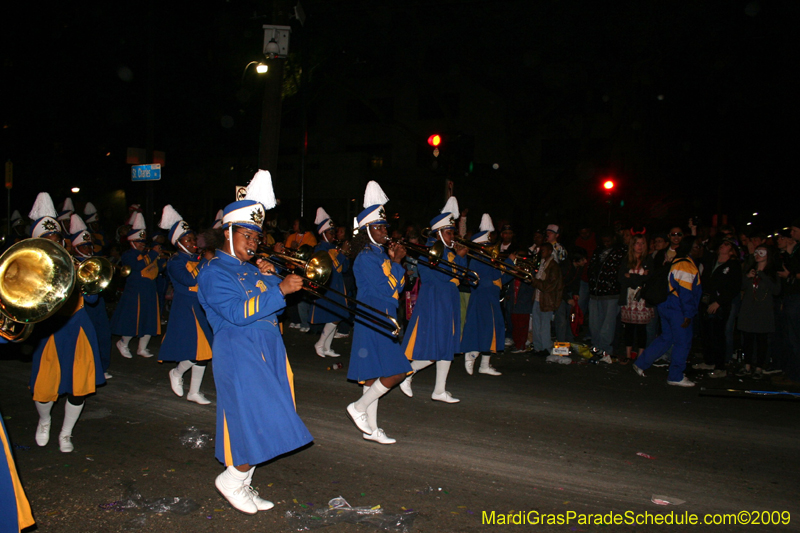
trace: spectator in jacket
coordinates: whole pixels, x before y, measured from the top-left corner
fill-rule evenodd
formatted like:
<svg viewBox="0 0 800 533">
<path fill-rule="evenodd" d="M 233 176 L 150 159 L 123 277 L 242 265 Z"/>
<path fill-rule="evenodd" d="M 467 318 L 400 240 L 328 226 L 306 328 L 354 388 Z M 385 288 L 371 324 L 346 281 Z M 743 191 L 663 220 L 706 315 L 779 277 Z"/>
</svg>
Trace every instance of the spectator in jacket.
<svg viewBox="0 0 800 533">
<path fill-rule="evenodd" d="M 644 235 L 634 235 L 630 242 L 627 255 L 620 266 L 618 279 L 620 286 L 620 293 L 618 301 L 620 307 L 626 350 L 625 355 L 617 358 L 621 365 L 630 362 L 632 349 L 636 347 L 637 352 L 643 347 L 646 340 L 646 326 L 654 317 L 653 309 L 647 306 L 644 299 L 640 298 L 639 292 L 644 284 L 651 276 L 653 269 L 652 259 L 648 253 L 647 240 Z"/>
<path fill-rule="evenodd" d="M 616 318 L 619 313 L 618 301 L 620 290 L 618 275 L 620 264 L 626 253 L 626 249 L 616 243 L 613 229 L 607 228 L 601 234 L 602 247 L 595 251 L 589 266 L 589 313 L 590 327 L 593 343 L 596 347 L 609 355 L 613 355 L 613 343 L 616 325 Z"/>
<path fill-rule="evenodd" d="M 558 308 L 561 302 L 563 287 L 561 272 L 553 254 L 553 245 L 549 242 L 543 242 L 540 247 L 541 264 L 531 284 L 535 290 L 532 315 L 533 346 L 537 355 L 548 355 L 553 346 L 550 331 L 550 324 L 554 313 Z"/>
<path fill-rule="evenodd" d="M 703 295 L 701 301 L 701 333 L 703 341 L 704 363 L 692 366 L 696 369 L 714 369 L 708 377 L 717 378 L 727 377 L 725 366 L 726 344 L 725 329 L 732 306 L 733 301 L 739 294 L 742 282 L 741 264 L 739 260 L 739 251 L 735 243 L 729 239 L 724 239 L 717 249 L 717 254 L 705 263 L 701 274 L 703 289 Z"/>
<path fill-rule="evenodd" d="M 657 268 L 673 260 L 676 256 L 676 251 L 678 247 L 684 239 L 684 232 L 682 228 L 678 226 L 674 226 L 670 230 L 667 236 L 668 238 L 668 245 L 654 256 L 654 266 Z"/>
<path fill-rule="evenodd" d="M 568 260 L 559 263 L 564 287 L 562 294 L 562 298 L 559 307 L 554 316 L 554 321 L 556 336 L 556 340 L 563 341 L 572 342 L 574 339 L 570 325 L 570 318 L 579 299 L 581 281 L 581 277 L 587 263 L 587 261 L 584 251 L 580 249 L 575 249 L 570 251 Z"/>
<path fill-rule="evenodd" d="M 668 280 L 670 291 L 666 300 L 657 306 L 662 324 L 662 334 L 642 352 L 632 366 L 636 373 L 643 377 L 646 370 L 672 346 L 672 355 L 667 382 L 671 386 L 692 387 L 696 384 L 683 375 L 693 336 L 692 327 L 693 318 L 696 316 L 702 291 L 698 269 L 689 256 L 690 246 L 683 245 L 674 250 L 678 260 L 671 265 Z"/>
<path fill-rule="evenodd" d="M 775 274 L 774 259 L 774 252 L 768 247 L 761 245 L 753 249 L 754 267 L 745 272 L 742 283 L 743 294 L 741 311 L 739 315 L 738 328 L 742 332 L 744 353 L 748 356 L 748 363 L 736 375 L 740 377 L 748 375 L 754 370 L 754 379 L 760 379 L 767 359 L 769 334 L 774 333 L 775 329 L 774 297 L 780 293 L 780 285 Z"/>
</svg>

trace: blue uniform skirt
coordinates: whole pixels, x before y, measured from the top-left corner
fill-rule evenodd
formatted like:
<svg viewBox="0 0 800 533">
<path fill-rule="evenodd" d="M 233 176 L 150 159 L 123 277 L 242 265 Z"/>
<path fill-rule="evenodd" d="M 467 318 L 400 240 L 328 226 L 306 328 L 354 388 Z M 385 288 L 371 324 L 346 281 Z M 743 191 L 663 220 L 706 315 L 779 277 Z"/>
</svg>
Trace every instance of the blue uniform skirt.
<svg viewBox="0 0 800 533">
<path fill-rule="evenodd" d="M 265 462 L 310 443 L 313 438 L 295 411 L 293 379 L 282 338 L 271 331 L 253 328 L 228 328 L 220 331 L 214 336 L 214 377 L 217 394 L 216 458 L 226 466 L 253 465 Z"/>
<path fill-rule="evenodd" d="M 123 336 L 140 337 L 146 335 L 161 335 L 161 325 L 160 310 L 155 281 L 142 277 L 138 278 L 132 277 L 139 274 L 133 274 L 126 280 L 126 285 L 111 321 L 111 330 L 113 334 Z"/>
<path fill-rule="evenodd" d="M 467 315 L 461 341 L 461 351 L 466 353 L 473 351 L 497 353 L 499 345 L 501 352 L 504 347 L 505 329 L 503 316 L 499 301 L 499 291 L 495 289 L 483 290 L 478 289 L 472 291 L 467 309 Z"/>
<path fill-rule="evenodd" d="M 104 298 L 100 295 L 95 304 L 84 303 L 84 308 L 90 319 L 94 327 L 96 333 L 99 353 L 102 369 L 105 372 L 110 367 L 111 339 L 111 331 Z"/>
<path fill-rule="evenodd" d="M 456 285 L 452 283 L 439 283 L 423 280 L 420 285 L 419 295 L 406 331 L 403 344 L 403 350 L 407 358 L 413 360 L 440 360 L 453 361 L 455 353 L 460 352 L 460 294 Z"/>
<path fill-rule="evenodd" d="M 356 317 L 354 324 L 352 345 L 347 378 L 351 380 L 362 382 L 372 379 L 410 373 L 412 369 L 408 360 L 403 354 L 400 342 L 387 334 L 375 329 L 368 322 Z M 393 317 L 396 317 L 396 308 L 379 307 L 378 301 L 364 303 L 381 310 Z"/>
<path fill-rule="evenodd" d="M 213 335 L 203 310 L 196 297 L 188 297 L 175 291 L 173 301 L 166 332 L 163 338 L 159 354 L 159 361 L 202 361 L 211 359 L 212 355 L 211 343 L 213 342 Z"/>
<path fill-rule="evenodd" d="M 37 325 L 33 335 L 42 335 L 33 356 L 31 377 L 29 385 L 35 401 L 42 402 L 56 401 L 60 394 L 72 394 L 76 396 L 85 396 L 95 392 L 96 386 L 105 383 L 94 327 L 85 310 L 81 309 L 69 317 L 57 315 Z"/>
</svg>

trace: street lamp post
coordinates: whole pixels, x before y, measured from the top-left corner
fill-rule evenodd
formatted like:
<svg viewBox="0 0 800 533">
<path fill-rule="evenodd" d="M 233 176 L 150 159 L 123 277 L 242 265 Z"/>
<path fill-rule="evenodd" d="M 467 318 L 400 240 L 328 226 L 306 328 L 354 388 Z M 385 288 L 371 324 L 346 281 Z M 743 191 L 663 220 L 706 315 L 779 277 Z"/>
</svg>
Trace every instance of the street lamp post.
<svg viewBox="0 0 800 533">
<path fill-rule="evenodd" d="M 275 174 L 277 167 L 281 117 L 283 70 L 283 59 L 287 57 L 291 30 L 290 26 L 263 25 L 264 33 L 264 39 L 263 52 L 266 58 L 265 62 L 268 67 L 270 73 L 265 83 L 262 113 L 261 134 L 259 156 L 259 169 L 265 169 Z"/>
</svg>

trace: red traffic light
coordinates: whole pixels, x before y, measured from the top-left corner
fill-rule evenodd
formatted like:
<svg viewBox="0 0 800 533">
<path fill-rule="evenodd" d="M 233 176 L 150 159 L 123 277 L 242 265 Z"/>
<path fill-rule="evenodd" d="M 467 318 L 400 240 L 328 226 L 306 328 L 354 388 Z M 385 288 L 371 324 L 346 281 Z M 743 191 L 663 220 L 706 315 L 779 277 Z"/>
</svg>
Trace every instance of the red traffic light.
<svg viewBox="0 0 800 533">
<path fill-rule="evenodd" d="M 438 147 L 441 143 L 442 137 L 438 134 L 434 134 L 430 136 L 429 136 L 427 141 L 430 146 L 434 147 Z"/>
<path fill-rule="evenodd" d="M 615 186 L 615 182 L 612 180 L 607 180 L 603 183 L 603 187 L 606 191 L 610 192 Z"/>
</svg>

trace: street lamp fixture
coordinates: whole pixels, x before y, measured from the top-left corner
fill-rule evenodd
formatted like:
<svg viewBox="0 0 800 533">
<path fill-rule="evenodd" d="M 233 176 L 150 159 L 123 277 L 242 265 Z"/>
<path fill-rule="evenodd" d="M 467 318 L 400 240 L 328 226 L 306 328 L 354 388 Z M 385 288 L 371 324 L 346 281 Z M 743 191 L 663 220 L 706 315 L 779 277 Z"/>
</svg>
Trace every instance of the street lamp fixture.
<svg viewBox="0 0 800 533">
<path fill-rule="evenodd" d="M 78 187 L 72 187 L 71 190 L 72 193 L 76 194 L 80 192 L 80 188 Z"/>
</svg>

